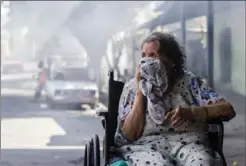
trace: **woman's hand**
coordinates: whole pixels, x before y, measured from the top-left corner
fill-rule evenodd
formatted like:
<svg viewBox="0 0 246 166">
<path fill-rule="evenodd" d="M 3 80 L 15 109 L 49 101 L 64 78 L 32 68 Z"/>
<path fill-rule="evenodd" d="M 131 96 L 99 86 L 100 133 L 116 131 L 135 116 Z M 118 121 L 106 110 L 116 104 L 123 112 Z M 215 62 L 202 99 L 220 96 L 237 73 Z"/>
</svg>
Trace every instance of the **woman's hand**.
<svg viewBox="0 0 246 166">
<path fill-rule="evenodd" d="M 136 71 L 136 75 L 135 75 L 137 82 L 137 84 L 140 82 L 141 78 L 140 66 L 139 64 Z"/>
<path fill-rule="evenodd" d="M 166 120 L 170 120 L 171 121 L 171 125 L 175 128 L 181 127 L 185 127 L 184 128 L 188 126 L 190 122 L 192 122 L 194 119 L 194 114 L 191 107 L 179 107 L 167 113 L 167 115 L 165 117 Z"/>
</svg>

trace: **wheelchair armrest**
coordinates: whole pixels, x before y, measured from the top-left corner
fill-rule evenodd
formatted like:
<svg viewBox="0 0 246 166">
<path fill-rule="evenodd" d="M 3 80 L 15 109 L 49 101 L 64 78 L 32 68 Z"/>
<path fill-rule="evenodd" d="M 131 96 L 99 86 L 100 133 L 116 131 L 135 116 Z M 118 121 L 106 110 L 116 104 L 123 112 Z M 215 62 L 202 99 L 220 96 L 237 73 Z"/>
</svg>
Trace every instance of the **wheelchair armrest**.
<svg viewBox="0 0 246 166">
<path fill-rule="evenodd" d="M 207 120 L 207 123 L 212 124 L 221 124 L 223 122 L 229 122 L 230 120 L 231 119 L 224 117 L 226 118 L 220 117 L 222 118 L 211 119 Z"/>
<path fill-rule="evenodd" d="M 222 120 L 220 119 L 211 119 L 207 120 L 207 123 L 210 124 L 221 124 L 222 122 Z"/>
<path fill-rule="evenodd" d="M 213 133 L 219 133 L 223 135 L 224 133 L 224 127 L 222 119 L 218 118 L 219 119 L 211 119 L 207 120 L 207 123 L 209 127 L 209 131 Z"/>
</svg>

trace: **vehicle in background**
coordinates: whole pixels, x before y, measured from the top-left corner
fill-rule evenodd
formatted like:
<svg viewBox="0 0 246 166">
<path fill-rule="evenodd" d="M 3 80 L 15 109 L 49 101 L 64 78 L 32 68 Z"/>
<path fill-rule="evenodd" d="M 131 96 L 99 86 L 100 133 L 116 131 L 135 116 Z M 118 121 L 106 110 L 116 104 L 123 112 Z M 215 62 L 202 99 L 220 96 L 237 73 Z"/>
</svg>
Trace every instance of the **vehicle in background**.
<svg viewBox="0 0 246 166">
<path fill-rule="evenodd" d="M 25 72 L 32 73 L 36 73 L 40 70 L 39 69 L 37 66 L 37 62 L 35 61 L 31 61 L 29 60 L 28 62 L 28 60 L 24 62 L 23 65 L 23 69 Z"/>
<path fill-rule="evenodd" d="M 24 70 L 23 62 L 22 61 L 14 60 L 5 60 L 1 65 L 1 73 L 6 74 L 11 74 L 22 73 Z"/>
<path fill-rule="evenodd" d="M 74 108 L 81 108 L 81 104 L 86 104 L 90 105 L 93 110 L 98 104 L 99 98 L 99 94 L 96 82 L 92 75 L 87 68 L 71 67 L 63 67 L 65 68 L 60 68 L 59 71 L 55 71 L 55 73 L 51 73 L 52 76 L 51 76 L 50 80 L 47 80 L 44 90 L 44 96 L 47 103 L 51 109 L 55 108 L 58 106 L 62 105 L 71 106 Z"/>
</svg>

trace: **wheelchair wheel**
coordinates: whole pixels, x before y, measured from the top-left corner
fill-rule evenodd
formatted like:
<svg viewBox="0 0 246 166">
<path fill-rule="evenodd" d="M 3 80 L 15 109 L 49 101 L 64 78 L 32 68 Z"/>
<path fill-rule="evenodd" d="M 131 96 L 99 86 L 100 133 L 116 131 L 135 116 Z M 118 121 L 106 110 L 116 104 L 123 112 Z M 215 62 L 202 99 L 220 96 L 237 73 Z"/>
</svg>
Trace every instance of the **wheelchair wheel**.
<svg viewBox="0 0 246 166">
<path fill-rule="evenodd" d="M 86 161 L 87 161 L 86 164 L 88 164 L 83 166 L 94 166 L 93 163 L 93 143 L 91 140 L 88 144 L 87 142 L 87 150 L 86 154 L 87 152 Z"/>
<path fill-rule="evenodd" d="M 87 166 L 87 144 L 85 145 L 84 156 L 84 166 Z"/>
<path fill-rule="evenodd" d="M 93 138 L 93 156 L 94 166 L 100 166 L 100 144 L 98 135 L 95 135 Z"/>
</svg>

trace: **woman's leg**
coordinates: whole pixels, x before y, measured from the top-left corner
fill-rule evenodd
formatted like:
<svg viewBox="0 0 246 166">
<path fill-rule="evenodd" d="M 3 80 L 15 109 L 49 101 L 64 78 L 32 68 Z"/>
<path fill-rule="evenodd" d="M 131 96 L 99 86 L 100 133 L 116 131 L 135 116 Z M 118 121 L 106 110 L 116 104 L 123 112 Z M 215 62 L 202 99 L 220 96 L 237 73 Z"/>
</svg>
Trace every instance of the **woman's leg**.
<svg viewBox="0 0 246 166">
<path fill-rule="evenodd" d="M 152 143 L 150 146 L 150 144 L 142 145 L 134 145 L 121 147 L 123 158 L 128 161 L 128 165 L 131 166 L 174 166 L 172 162 L 170 162 L 170 157 L 164 153 L 160 153 L 156 147 L 158 146 Z"/>
<path fill-rule="evenodd" d="M 198 141 L 196 141 L 185 145 L 178 150 L 175 157 L 178 162 L 180 165 L 185 166 L 223 166 L 223 163 L 221 158 L 217 152 L 213 152 L 213 151 L 202 144 Z"/>
<path fill-rule="evenodd" d="M 138 152 L 128 153 L 124 155 L 124 158 L 128 161 L 128 165 L 131 166 L 174 166 L 169 160 L 167 156 L 160 154 L 162 153 L 151 151 L 147 151 L 149 152 Z"/>
</svg>

